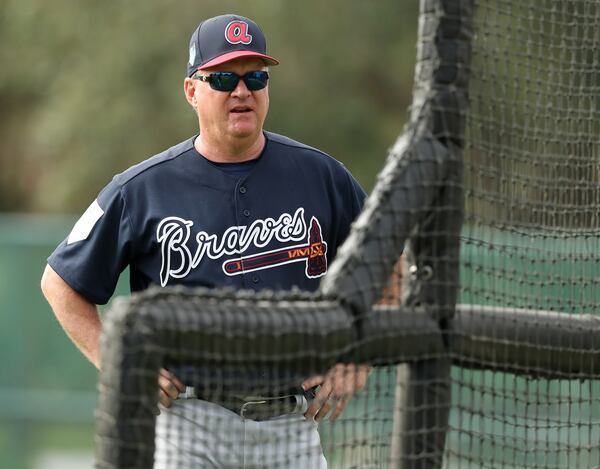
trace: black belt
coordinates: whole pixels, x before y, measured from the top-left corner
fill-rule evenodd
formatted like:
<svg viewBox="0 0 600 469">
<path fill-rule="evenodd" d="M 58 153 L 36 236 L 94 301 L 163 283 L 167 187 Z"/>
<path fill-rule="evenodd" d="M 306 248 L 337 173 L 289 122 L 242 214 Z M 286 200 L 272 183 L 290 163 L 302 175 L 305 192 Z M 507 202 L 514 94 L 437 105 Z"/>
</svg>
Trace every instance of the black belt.
<svg viewBox="0 0 600 469">
<path fill-rule="evenodd" d="M 194 388 L 194 395 L 186 396 L 206 400 L 218 404 L 237 414 L 243 418 L 257 421 L 261 421 L 284 415 L 301 415 L 306 412 L 310 403 L 314 398 L 318 388 L 316 386 L 307 390 L 300 388 L 296 392 L 280 396 L 244 396 L 230 395 L 217 398 L 215 395 L 204 395 L 201 389 Z"/>
</svg>

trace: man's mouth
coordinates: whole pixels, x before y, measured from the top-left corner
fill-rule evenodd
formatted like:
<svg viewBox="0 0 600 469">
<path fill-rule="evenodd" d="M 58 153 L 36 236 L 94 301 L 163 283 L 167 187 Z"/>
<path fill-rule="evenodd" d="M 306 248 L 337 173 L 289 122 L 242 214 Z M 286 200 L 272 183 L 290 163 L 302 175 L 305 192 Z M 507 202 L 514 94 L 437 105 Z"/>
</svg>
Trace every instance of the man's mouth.
<svg viewBox="0 0 600 469">
<path fill-rule="evenodd" d="M 244 106 L 239 106 L 234 108 L 229 112 L 236 113 L 243 113 L 252 112 L 252 110 L 250 107 Z"/>
</svg>

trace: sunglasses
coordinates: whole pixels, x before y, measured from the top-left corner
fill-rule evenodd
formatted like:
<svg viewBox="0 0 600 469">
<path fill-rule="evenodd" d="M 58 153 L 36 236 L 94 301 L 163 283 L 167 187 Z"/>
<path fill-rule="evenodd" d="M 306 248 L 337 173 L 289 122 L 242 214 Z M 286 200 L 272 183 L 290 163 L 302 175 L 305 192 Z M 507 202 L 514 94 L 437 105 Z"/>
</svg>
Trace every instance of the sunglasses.
<svg viewBox="0 0 600 469">
<path fill-rule="evenodd" d="M 266 88 L 269 76 L 267 71 L 251 71 L 242 76 L 232 72 L 215 72 L 208 75 L 200 75 L 198 72 L 191 77 L 204 82 L 208 82 L 211 88 L 218 91 L 229 92 L 235 90 L 240 80 L 243 80 L 246 86 L 249 91 L 256 91 Z"/>
</svg>

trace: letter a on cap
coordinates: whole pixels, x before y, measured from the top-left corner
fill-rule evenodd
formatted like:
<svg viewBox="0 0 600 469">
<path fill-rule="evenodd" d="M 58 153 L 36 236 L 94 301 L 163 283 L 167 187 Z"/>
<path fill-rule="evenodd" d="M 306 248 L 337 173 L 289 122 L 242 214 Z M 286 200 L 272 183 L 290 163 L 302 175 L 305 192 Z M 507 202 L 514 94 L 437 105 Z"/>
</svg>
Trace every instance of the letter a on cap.
<svg viewBox="0 0 600 469">
<path fill-rule="evenodd" d="M 252 36 L 248 32 L 248 24 L 243 21 L 236 20 L 229 23 L 225 30 L 225 37 L 228 42 L 232 44 L 244 44 L 246 45 L 252 43 Z"/>
</svg>

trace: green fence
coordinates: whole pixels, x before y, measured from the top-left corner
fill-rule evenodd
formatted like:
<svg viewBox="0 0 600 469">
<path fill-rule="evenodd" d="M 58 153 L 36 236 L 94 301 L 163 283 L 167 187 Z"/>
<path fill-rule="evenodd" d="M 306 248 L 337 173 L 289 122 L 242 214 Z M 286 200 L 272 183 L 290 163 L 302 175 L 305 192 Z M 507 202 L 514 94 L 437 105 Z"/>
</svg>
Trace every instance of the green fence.
<svg viewBox="0 0 600 469">
<path fill-rule="evenodd" d="M 65 238 L 74 222 L 75 217 L 0 215 L 0 338 L 0 355 L 3 359 L 3 370 L 0 374 L 0 467 L 19 469 L 61 467 L 50 462 L 56 454 L 65 454 L 65 462 L 71 453 L 76 468 L 79 461 L 93 453 L 93 415 L 96 399 L 96 371 L 67 339 L 40 292 L 40 279 L 48 256 L 59 242 Z M 125 291 L 120 283 L 120 292 Z"/>
<path fill-rule="evenodd" d="M 446 467 L 477 468 L 485 463 L 485 467 L 527 468 L 532 467 L 581 468 L 600 467 L 600 381 L 585 379 L 537 379 L 489 370 L 470 370 L 454 367 L 452 371 L 452 407 L 446 448 L 447 454 Z M 547 232 L 503 231 L 484 228 L 464 227 L 461 249 L 461 280 L 460 303 L 490 305 L 551 311 L 572 314 L 595 314 L 600 301 L 600 279 L 599 244 L 597 236 L 575 231 Z"/>
</svg>

